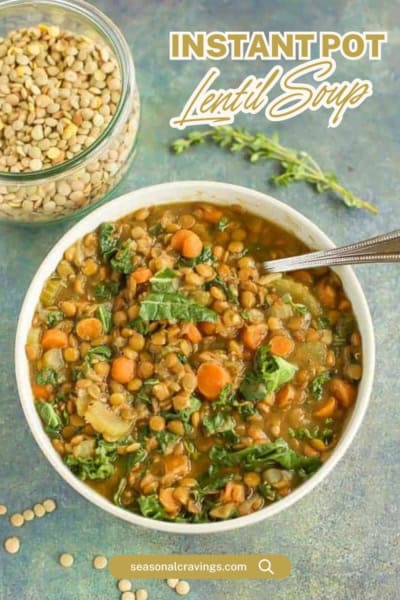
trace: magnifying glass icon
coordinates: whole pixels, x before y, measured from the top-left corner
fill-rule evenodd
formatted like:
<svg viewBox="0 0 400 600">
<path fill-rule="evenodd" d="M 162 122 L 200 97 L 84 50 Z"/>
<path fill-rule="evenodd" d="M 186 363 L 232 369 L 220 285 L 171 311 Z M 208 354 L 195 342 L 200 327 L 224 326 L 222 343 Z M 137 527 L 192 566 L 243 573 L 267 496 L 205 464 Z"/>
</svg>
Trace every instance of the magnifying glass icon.
<svg viewBox="0 0 400 600">
<path fill-rule="evenodd" d="M 274 575 L 274 571 L 273 573 L 271 566 L 272 568 L 271 562 L 269 559 L 263 558 L 258 562 L 258 569 L 263 572 L 265 573 L 269 573 L 272 575 Z"/>
</svg>

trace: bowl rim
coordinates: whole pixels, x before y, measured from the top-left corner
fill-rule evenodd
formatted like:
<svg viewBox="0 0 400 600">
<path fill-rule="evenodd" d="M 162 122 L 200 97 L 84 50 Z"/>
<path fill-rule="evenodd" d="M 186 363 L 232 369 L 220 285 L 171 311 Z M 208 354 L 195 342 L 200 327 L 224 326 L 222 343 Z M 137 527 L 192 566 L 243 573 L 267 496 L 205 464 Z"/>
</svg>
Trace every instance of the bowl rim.
<svg viewBox="0 0 400 600">
<path fill-rule="evenodd" d="M 84 498 L 109 513 L 134 525 L 139 525 L 150 529 L 172 533 L 193 534 L 218 533 L 258 523 L 283 511 L 311 492 L 333 469 L 346 452 L 360 427 L 366 412 L 373 383 L 375 363 L 375 346 L 372 320 L 363 290 L 353 270 L 347 266 L 333 269 L 347 282 L 346 287 L 351 286 L 351 290 L 346 290 L 353 302 L 357 301 L 356 317 L 362 333 L 363 353 L 363 373 L 355 406 L 343 433 L 331 456 L 314 475 L 286 497 L 252 514 L 224 521 L 198 524 L 161 521 L 147 518 L 114 505 L 75 476 L 64 463 L 53 447 L 43 428 L 35 407 L 29 377 L 29 368 L 25 353 L 26 339 L 43 283 L 53 271 L 64 251 L 73 243 L 95 229 L 101 223 L 107 220 L 116 220 L 147 204 L 151 206 L 151 198 L 163 193 L 170 195 L 169 202 L 179 201 L 174 195 L 191 195 L 199 192 L 207 194 L 207 201 L 213 202 L 212 192 L 221 193 L 242 199 L 250 212 L 255 211 L 252 202 L 266 203 L 281 212 L 293 224 L 301 228 L 318 240 L 318 246 L 329 248 L 334 246 L 333 242 L 311 221 L 296 210 L 268 195 L 253 189 L 228 183 L 197 180 L 164 183 L 140 188 L 123 195 L 96 209 L 70 228 L 56 243 L 41 263 L 28 288 L 19 314 L 15 342 L 15 371 L 19 396 L 25 417 L 35 440 L 50 463 L 61 477 Z M 135 207 L 134 203 L 145 195 L 150 201 Z M 164 203 L 158 200 L 155 205 Z"/>
</svg>

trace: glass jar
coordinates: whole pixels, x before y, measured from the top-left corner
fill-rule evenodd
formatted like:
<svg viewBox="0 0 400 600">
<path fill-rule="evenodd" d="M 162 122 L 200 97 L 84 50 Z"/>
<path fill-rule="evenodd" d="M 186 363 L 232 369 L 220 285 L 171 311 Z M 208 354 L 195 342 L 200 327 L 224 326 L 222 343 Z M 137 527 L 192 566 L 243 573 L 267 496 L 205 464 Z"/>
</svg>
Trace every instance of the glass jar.
<svg viewBox="0 0 400 600">
<path fill-rule="evenodd" d="M 88 212 L 94 205 L 106 200 L 126 172 L 135 150 L 135 142 L 139 124 L 140 106 L 133 61 L 128 44 L 120 31 L 113 22 L 95 7 L 81 0 L 5 0 L 0 5 L 0 36 L 4 37 L 8 32 L 25 27 L 35 27 L 41 24 L 54 26 L 91 39 L 112 53 L 119 66 L 121 81 L 120 97 L 114 113 L 107 125 L 93 143 L 71 158 L 55 166 L 38 171 L 16 173 L 0 171 L 0 220 L 27 223 L 53 222 Z"/>
</svg>

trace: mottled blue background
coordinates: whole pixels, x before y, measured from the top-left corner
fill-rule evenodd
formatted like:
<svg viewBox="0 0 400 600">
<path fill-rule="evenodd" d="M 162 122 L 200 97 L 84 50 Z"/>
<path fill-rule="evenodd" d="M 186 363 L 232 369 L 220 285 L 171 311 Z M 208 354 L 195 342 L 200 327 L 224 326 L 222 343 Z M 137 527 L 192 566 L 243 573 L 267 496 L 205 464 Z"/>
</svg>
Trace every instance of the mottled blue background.
<svg viewBox="0 0 400 600">
<path fill-rule="evenodd" d="M 133 49 L 144 108 L 137 157 L 119 192 L 169 180 L 199 178 L 227 181 L 268 191 L 314 220 L 337 244 L 399 227 L 399 81 L 400 5 L 398 0 L 337 0 L 330 2 L 304 0 L 190 1 L 99 0 L 96 4 L 120 26 Z M 192 600 L 249 600 L 257 597 L 278 600 L 394 600 L 399 598 L 399 449 L 400 407 L 398 356 L 400 270 L 395 266 L 365 266 L 357 271 L 367 295 L 375 325 L 377 344 L 377 374 L 370 408 L 362 428 L 349 452 L 325 483 L 288 511 L 260 525 L 231 533 L 195 538 L 151 532 L 122 523 L 82 499 L 60 479 L 36 446 L 22 415 L 14 379 L 13 346 L 18 311 L 28 284 L 47 251 L 67 228 L 68 224 L 32 229 L 0 225 L 0 425 L 1 429 L 0 498 L 12 511 L 21 510 L 48 496 L 57 498 L 59 510 L 43 519 L 33 521 L 17 531 L 10 526 L 6 517 L 0 517 L 0 540 L 16 532 L 22 537 L 22 548 L 18 556 L 9 556 L 0 550 L 1 600 L 110 600 L 118 598 L 115 582 L 107 571 L 97 572 L 90 567 L 93 555 L 123 553 L 274 552 L 288 554 L 294 567 L 289 579 L 277 582 L 196 581 L 192 586 Z M 338 172 L 346 185 L 380 207 L 377 218 L 360 211 L 350 212 L 337 200 L 316 194 L 304 184 L 275 190 L 266 182 L 274 167 L 263 164 L 252 166 L 241 159 L 208 147 L 182 157 L 171 156 L 166 149 L 175 135 L 169 127 L 169 118 L 179 113 L 186 98 L 210 65 L 203 62 L 168 62 L 168 35 L 170 30 L 388 30 L 390 43 L 384 48 L 381 62 L 339 60 L 336 79 L 371 78 L 375 94 L 357 109 L 346 114 L 339 129 L 327 129 L 327 111 L 306 114 L 278 126 L 283 142 L 309 150 L 326 168 Z M 267 72 L 268 63 L 222 62 L 223 86 L 238 85 L 247 74 Z M 175 597 L 162 581 L 144 582 L 153 599 L 162 600 Z M 260 115 L 239 121 L 254 129 L 276 130 Z M 57 555 L 65 550 L 76 557 L 73 569 L 63 570 L 57 563 Z"/>
</svg>

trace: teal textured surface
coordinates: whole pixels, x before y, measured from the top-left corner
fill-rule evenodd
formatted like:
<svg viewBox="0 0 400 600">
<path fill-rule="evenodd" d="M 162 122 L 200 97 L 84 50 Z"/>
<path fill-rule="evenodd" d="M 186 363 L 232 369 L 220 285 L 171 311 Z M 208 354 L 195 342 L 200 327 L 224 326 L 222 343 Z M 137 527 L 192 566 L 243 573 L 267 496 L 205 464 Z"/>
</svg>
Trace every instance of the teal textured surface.
<svg viewBox="0 0 400 600">
<path fill-rule="evenodd" d="M 133 49 L 142 104 L 142 120 L 135 161 L 117 193 L 160 182 L 183 179 L 211 179 L 249 186 L 271 194 L 304 213 L 325 231 L 338 245 L 400 227 L 399 189 L 399 163 L 400 159 L 398 98 L 399 94 L 398 62 L 400 2 L 365 0 L 306 1 L 290 0 L 179 1 L 99 0 L 96 4 L 120 26 Z M 377 346 L 377 373 L 370 407 L 364 423 L 349 452 L 323 484 L 289 510 L 257 526 L 234 532 L 198 537 L 174 536 L 134 527 L 117 520 L 84 500 L 60 479 L 35 444 L 22 413 L 15 385 L 13 347 L 17 317 L 27 287 L 44 256 L 69 224 L 31 228 L 0 225 L 0 427 L 1 434 L 0 503 L 8 505 L 9 515 L 0 517 L 0 543 L 10 535 L 19 535 L 23 543 L 19 554 L 12 556 L 0 549 L 0 600 L 118 600 L 116 583 L 107 570 L 94 571 L 91 561 L 96 554 L 145 553 L 279 553 L 288 555 L 293 565 L 292 575 L 284 581 L 193 581 L 190 600 L 250 600 L 256 597 L 278 600 L 394 600 L 399 597 L 400 452 L 398 443 L 400 426 L 398 373 L 400 269 L 395 265 L 366 266 L 356 269 L 373 314 Z M 268 124 L 262 114 L 237 120 L 251 130 L 279 131 L 283 143 L 308 150 L 326 169 L 336 171 L 347 186 L 378 206 L 380 213 L 376 217 L 361 211 L 348 211 L 337 198 L 317 194 L 303 183 L 276 190 L 267 183 L 274 167 L 266 163 L 253 166 L 238 156 L 231 156 L 216 148 L 204 147 L 180 157 L 169 154 L 167 145 L 180 133 L 169 128 L 169 119 L 179 113 L 188 96 L 211 64 L 200 62 L 170 62 L 168 58 L 168 35 L 170 30 L 336 30 L 388 30 L 390 42 L 383 48 L 382 61 L 339 61 L 335 79 L 371 78 L 375 94 L 357 109 L 346 113 L 339 129 L 327 129 L 328 113 L 323 109 L 277 125 Z M 237 86 L 247 74 L 263 75 L 270 69 L 269 63 L 226 60 L 218 64 L 222 72 L 221 86 Z M 16 529 L 9 524 L 8 516 L 48 497 L 57 499 L 58 511 Z M 176 596 L 161 579 L 133 585 L 149 589 L 150 599 L 165 600 Z M 56 560 L 63 551 L 76 555 L 72 569 L 63 569 Z"/>
</svg>

